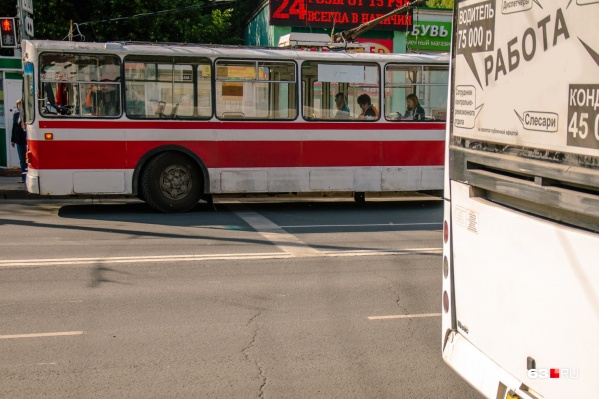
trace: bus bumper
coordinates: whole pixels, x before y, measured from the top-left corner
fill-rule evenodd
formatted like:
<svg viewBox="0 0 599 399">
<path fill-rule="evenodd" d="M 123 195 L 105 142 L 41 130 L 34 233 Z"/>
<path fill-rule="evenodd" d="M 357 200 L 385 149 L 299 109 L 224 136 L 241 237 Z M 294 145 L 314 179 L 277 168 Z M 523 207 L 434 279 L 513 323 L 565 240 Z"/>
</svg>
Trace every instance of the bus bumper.
<svg viewBox="0 0 599 399">
<path fill-rule="evenodd" d="M 28 192 L 34 194 L 40 194 L 39 177 L 35 175 L 33 175 L 33 174 L 31 170 L 30 170 L 27 175 L 26 180 L 26 187 Z"/>
<path fill-rule="evenodd" d="M 504 370 L 473 345 L 460 333 L 453 331 L 448 337 L 443 352 L 443 360 L 457 373 L 468 382 L 483 395 L 488 398 L 502 398 L 542 399 L 540 395 L 530 392 L 526 386 Z"/>
</svg>

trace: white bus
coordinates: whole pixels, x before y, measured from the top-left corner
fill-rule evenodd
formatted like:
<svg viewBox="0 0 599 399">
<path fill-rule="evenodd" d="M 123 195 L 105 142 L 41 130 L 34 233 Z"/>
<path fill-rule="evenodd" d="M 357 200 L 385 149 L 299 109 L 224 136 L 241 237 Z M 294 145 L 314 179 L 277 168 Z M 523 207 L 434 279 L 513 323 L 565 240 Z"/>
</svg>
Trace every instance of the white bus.
<svg viewBox="0 0 599 399">
<path fill-rule="evenodd" d="M 296 50 L 191 45 L 25 41 L 24 50 L 25 104 L 29 151 L 28 192 L 46 195 L 110 194 L 135 194 L 158 210 L 166 212 L 186 211 L 213 194 L 268 193 L 353 192 L 359 201 L 366 192 L 422 191 L 443 189 L 444 141 L 449 56 L 445 55 L 389 54 L 358 54 L 342 52 L 315 52 Z M 415 117 L 407 115 L 408 97 L 419 99 L 421 112 Z M 367 97 L 374 108 L 368 116 L 357 102 Z"/>
<path fill-rule="evenodd" d="M 452 54 L 445 187 L 442 328 L 442 354 L 445 362 L 487 398 L 564 398 L 599 398 L 599 27 L 599 0 L 471 0 L 455 2 L 454 38 Z"/>
</svg>

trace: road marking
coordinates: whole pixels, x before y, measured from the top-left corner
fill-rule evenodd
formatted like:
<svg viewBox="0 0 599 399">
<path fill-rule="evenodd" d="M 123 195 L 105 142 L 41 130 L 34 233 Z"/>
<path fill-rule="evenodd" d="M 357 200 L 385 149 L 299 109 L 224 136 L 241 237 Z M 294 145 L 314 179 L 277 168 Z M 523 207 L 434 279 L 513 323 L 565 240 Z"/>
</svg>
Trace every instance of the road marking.
<svg viewBox="0 0 599 399">
<path fill-rule="evenodd" d="M 6 335 L 0 335 L 0 339 L 12 339 L 29 338 L 49 337 L 62 336 L 84 335 L 84 331 L 70 331 L 68 332 L 63 332 L 41 333 L 28 334 Z"/>
<path fill-rule="evenodd" d="M 376 316 L 372 316 L 366 317 L 370 320 L 379 320 L 394 319 L 415 318 L 439 317 L 440 317 L 442 313 L 429 313 L 427 314 L 420 314 L 402 315 L 398 315 Z"/>
<path fill-rule="evenodd" d="M 252 227 L 255 231 L 278 247 L 280 249 L 286 253 L 295 256 L 303 257 L 314 256 L 323 256 L 322 252 L 306 244 L 297 237 L 287 232 L 282 228 L 267 218 L 256 212 L 248 210 L 234 211 L 234 213 Z"/>
<path fill-rule="evenodd" d="M 317 255 L 312 254 L 308 255 L 302 254 L 299 250 L 297 254 L 281 252 L 269 253 L 214 254 L 200 255 L 178 255 L 123 257 L 87 258 L 32 259 L 12 260 L 0 260 L 0 269 L 5 268 L 33 268 L 76 265 L 101 264 L 163 263 L 170 262 L 206 261 L 211 260 L 255 260 L 300 258 L 306 256 L 339 257 L 380 256 L 405 255 L 428 254 L 442 254 L 442 248 L 407 248 L 409 249 L 387 250 L 347 250 L 325 251 L 321 252 Z"/>
<path fill-rule="evenodd" d="M 394 255 L 435 254 L 442 254 L 442 248 L 406 248 L 408 249 L 386 250 L 354 250 L 330 251 L 324 252 L 324 256 L 336 257 L 359 256 L 383 256 Z"/>
<path fill-rule="evenodd" d="M 218 254 L 196 255 L 177 255 L 155 256 L 117 257 L 95 258 L 71 258 L 49 259 L 0 260 L 0 268 L 19 267 L 42 267 L 62 265 L 74 265 L 106 263 L 134 263 L 157 262 L 175 262 L 192 261 L 215 260 L 234 260 L 257 259 L 268 259 L 287 258 L 293 256 L 285 253 L 243 253 L 241 254 Z"/>
<path fill-rule="evenodd" d="M 282 228 L 317 228 L 340 227 L 390 227 L 388 226 L 397 227 L 401 227 L 432 226 L 437 226 L 442 227 L 442 223 L 438 222 L 433 223 L 393 223 L 371 224 L 346 224 L 324 225 L 289 225 L 279 226 Z"/>
</svg>

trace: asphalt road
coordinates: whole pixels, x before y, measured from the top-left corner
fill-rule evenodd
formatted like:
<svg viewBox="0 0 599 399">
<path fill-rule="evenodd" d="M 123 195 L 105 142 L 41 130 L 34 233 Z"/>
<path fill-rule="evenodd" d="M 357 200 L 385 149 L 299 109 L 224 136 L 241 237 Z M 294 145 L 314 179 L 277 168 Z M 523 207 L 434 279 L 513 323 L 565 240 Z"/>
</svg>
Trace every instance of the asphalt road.
<svg viewBox="0 0 599 399">
<path fill-rule="evenodd" d="M 152 212 L 146 205 L 131 199 L 98 203 L 81 200 L 0 202 L 0 398 L 466 398 L 481 397 L 442 362 L 440 344 L 441 234 L 442 204 L 438 201 L 373 201 L 362 207 L 344 200 L 261 200 L 221 200 L 214 211 L 204 204 L 187 214 L 165 215 Z"/>
</svg>

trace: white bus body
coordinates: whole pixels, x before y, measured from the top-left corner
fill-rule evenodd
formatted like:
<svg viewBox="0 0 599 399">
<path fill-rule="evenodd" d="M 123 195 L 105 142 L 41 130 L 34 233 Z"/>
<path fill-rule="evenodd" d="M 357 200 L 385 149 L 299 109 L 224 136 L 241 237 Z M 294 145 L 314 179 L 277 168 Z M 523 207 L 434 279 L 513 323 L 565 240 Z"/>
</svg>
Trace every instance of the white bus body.
<svg viewBox="0 0 599 399">
<path fill-rule="evenodd" d="M 442 333 L 442 355 L 447 364 L 488 398 L 599 398 L 599 214 L 599 1 L 595 0 L 485 0 L 455 1 L 454 36 L 451 70 L 448 133 L 446 155 Z"/>
</svg>

